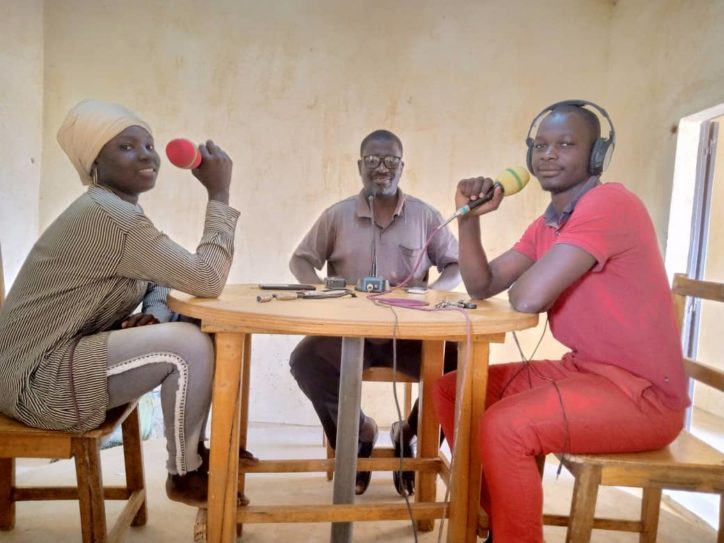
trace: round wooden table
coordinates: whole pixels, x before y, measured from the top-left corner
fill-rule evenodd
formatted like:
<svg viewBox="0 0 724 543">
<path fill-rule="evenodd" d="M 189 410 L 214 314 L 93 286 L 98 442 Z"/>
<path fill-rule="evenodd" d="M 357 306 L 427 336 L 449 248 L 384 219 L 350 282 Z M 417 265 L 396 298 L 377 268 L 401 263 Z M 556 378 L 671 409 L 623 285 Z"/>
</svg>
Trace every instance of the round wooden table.
<svg viewBox="0 0 724 543">
<path fill-rule="evenodd" d="M 471 454 L 469 446 L 477 441 L 477 420 L 484 408 L 490 342 L 503 342 L 506 332 L 533 327 L 538 323 L 538 315 L 515 312 L 505 300 L 476 301 L 476 309 L 432 311 L 382 307 L 374 304 L 365 293 L 356 293 L 356 297 L 258 301 L 257 296 L 276 292 L 259 289 L 257 285 L 228 285 L 220 297 L 214 299 L 198 298 L 173 290 L 167 304 L 176 312 L 200 319 L 203 331 L 214 334 L 216 353 L 211 430 L 211 462 L 207 519 L 207 541 L 230 542 L 236 539 L 236 522 L 333 521 L 331 538 L 333 542 L 351 541 L 353 519 L 391 519 L 408 517 L 404 504 L 355 507 L 354 499 L 363 342 L 364 338 L 384 338 L 423 340 L 420 405 L 422 425 L 418 438 L 418 459 L 433 459 L 438 456 L 437 427 L 433 413 L 430 387 L 423 385 L 441 375 L 444 341 L 459 342 L 458 401 L 458 425 L 450 476 L 450 504 L 434 505 L 436 473 L 421 471 L 413 512 L 415 519 L 432 527 L 433 518 L 449 516 L 447 540 L 451 542 L 475 542 L 478 515 L 480 467 Z M 309 510 L 310 506 L 252 506 L 236 510 L 236 494 L 239 487 L 243 490 L 244 477 L 239 478 L 238 447 L 246 445 L 246 424 L 248 413 L 248 381 L 252 333 L 342 336 L 342 371 L 334 486 L 334 505 L 318 506 L 318 515 Z M 455 302 L 465 297 L 462 293 L 433 291 L 418 296 L 395 290 L 383 297 L 408 298 L 427 301 L 429 309 L 442 301 Z M 288 462 L 266 470 L 261 466 L 245 471 L 299 471 Z"/>
</svg>

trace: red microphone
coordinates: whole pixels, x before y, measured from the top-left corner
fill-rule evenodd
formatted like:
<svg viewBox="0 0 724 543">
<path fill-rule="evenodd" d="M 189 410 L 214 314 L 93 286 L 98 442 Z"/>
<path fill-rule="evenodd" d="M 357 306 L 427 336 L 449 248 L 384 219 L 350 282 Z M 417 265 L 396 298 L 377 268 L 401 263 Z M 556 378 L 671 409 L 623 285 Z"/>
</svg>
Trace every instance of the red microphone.
<svg viewBox="0 0 724 543">
<path fill-rule="evenodd" d="M 202 157 L 197 147 L 190 140 L 182 138 L 170 140 L 166 147 L 166 154 L 170 162 L 176 166 L 183 169 L 194 169 L 198 167 L 202 161 Z"/>
</svg>

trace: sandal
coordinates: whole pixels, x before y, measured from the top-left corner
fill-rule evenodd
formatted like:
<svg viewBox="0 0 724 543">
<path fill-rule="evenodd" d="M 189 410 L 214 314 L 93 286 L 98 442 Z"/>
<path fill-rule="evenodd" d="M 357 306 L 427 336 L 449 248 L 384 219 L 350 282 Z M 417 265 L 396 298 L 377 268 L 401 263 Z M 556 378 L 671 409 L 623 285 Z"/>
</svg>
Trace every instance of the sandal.
<svg viewBox="0 0 724 543">
<path fill-rule="evenodd" d="M 365 420 L 362 427 L 367 426 L 365 427 L 373 426 L 371 431 L 373 435 L 371 441 L 360 441 L 358 447 L 358 458 L 368 458 L 371 456 L 373 448 L 378 436 L 378 428 L 375 422 L 371 417 L 365 416 Z M 355 494 L 358 495 L 362 495 L 367 489 L 371 481 L 371 471 L 358 471 L 356 475 Z"/>
<path fill-rule="evenodd" d="M 249 451 L 243 448 L 239 448 L 239 467 L 258 465 L 259 459 L 256 457 Z M 202 460 L 202 464 L 198 469 L 207 473 L 208 473 L 210 464 L 210 450 L 205 446 L 204 442 L 199 442 L 197 451 Z"/>
<path fill-rule="evenodd" d="M 184 475 L 168 474 L 166 485 L 166 491 L 167 495 L 170 500 L 194 507 L 201 508 L 207 508 L 208 490 L 208 474 L 198 469 Z M 243 507 L 249 504 L 248 498 L 243 493 L 237 493 L 237 507 Z"/>
<path fill-rule="evenodd" d="M 412 441 L 414 436 L 407 422 L 396 421 L 392 424 L 390 432 L 391 441 L 394 448 L 394 456 L 397 458 L 410 458 L 414 457 L 414 452 L 412 446 Z M 414 494 L 415 484 L 415 471 L 392 471 L 393 482 L 398 493 L 402 496 Z"/>
</svg>

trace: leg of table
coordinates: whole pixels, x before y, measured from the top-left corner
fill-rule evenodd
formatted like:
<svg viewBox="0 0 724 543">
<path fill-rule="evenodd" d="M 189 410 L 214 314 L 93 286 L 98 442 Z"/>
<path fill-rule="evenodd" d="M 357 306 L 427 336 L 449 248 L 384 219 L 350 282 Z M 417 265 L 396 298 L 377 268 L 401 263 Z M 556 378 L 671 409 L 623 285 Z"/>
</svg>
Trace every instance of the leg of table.
<svg viewBox="0 0 724 543">
<path fill-rule="evenodd" d="M 252 345 L 251 342 L 251 334 L 244 335 L 244 344 L 241 374 L 241 389 L 239 425 L 239 447 L 247 450 L 248 421 L 249 407 L 249 396 L 251 356 Z M 245 473 L 239 473 L 238 491 L 243 494 L 245 490 Z M 242 527 L 239 523 L 237 527 L 237 537 L 242 536 Z"/>
<path fill-rule="evenodd" d="M 478 421 L 484 410 L 489 350 L 489 344 L 485 341 L 474 337 L 470 354 L 465 343 L 459 344 L 458 374 L 456 400 L 456 433 L 452 464 L 448 533 L 448 542 L 476 542 L 476 537 L 480 490 L 481 466 L 474 451 L 478 438 Z"/>
<path fill-rule="evenodd" d="M 359 433 L 359 421 L 361 392 L 362 362 L 364 342 L 364 338 L 350 338 L 344 337 L 342 341 L 341 368 L 336 450 L 333 500 L 334 504 L 349 504 L 354 503 L 354 496 L 357 465 L 357 453 Z M 332 523 L 331 532 L 331 543 L 352 543 L 352 522 Z"/>
<path fill-rule="evenodd" d="M 215 333 L 215 369 L 212 399 L 211 448 L 208 500 L 207 527 L 207 542 L 212 543 L 230 543 L 236 540 L 236 502 L 238 479 L 239 419 L 242 364 L 244 359 L 245 335 L 238 333 Z"/>
<path fill-rule="evenodd" d="M 480 438 L 479 430 L 480 426 L 479 422 L 485 410 L 485 404 L 487 387 L 489 356 L 489 342 L 474 341 L 472 347 L 472 372 L 470 434 L 469 445 L 471 449 L 470 453 L 468 498 L 467 541 L 472 542 L 477 542 L 477 528 L 480 505 L 480 499 L 482 468 L 479 456 L 476 452 Z"/>
<path fill-rule="evenodd" d="M 432 390 L 432 384 L 442 373 L 444 353 L 444 341 L 424 341 L 422 347 L 419 404 L 417 458 L 433 458 L 437 456 L 439 449 L 439 426 L 433 409 Z M 434 502 L 436 498 L 436 491 L 437 473 L 418 472 L 415 502 Z M 419 531 L 431 531 L 434 527 L 434 520 L 420 520 L 418 524 Z"/>
</svg>

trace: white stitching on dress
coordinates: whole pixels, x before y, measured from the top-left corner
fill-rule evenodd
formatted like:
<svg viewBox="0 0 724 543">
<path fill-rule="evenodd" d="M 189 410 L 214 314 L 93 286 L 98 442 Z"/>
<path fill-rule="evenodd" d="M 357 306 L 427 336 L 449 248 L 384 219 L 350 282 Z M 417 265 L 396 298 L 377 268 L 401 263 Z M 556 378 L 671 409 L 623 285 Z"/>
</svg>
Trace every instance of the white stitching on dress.
<svg viewBox="0 0 724 543">
<path fill-rule="evenodd" d="M 188 364 L 186 360 L 176 354 L 167 352 L 158 352 L 145 354 L 141 356 L 132 358 L 114 365 L 107 372 L 107 376 L 114 376 L 148 364 L 163 363 L 171 364 L 176 367 L 179 376 L 177 392 L 175 396 L 174 417 L 174 439 L 176 446 L 176 468 L 179 475 L 185 475 L 187 471 L 184 428 L 185 424 L 184 415 L 188 384 Z"/>
</svg>

